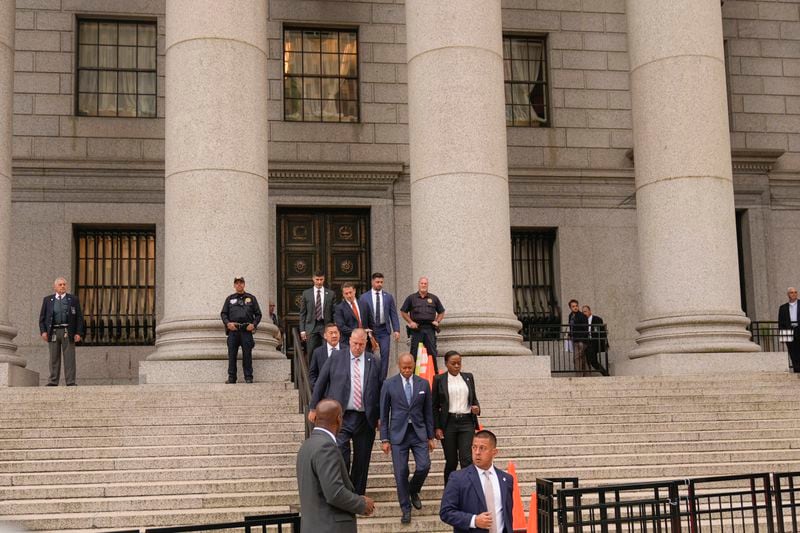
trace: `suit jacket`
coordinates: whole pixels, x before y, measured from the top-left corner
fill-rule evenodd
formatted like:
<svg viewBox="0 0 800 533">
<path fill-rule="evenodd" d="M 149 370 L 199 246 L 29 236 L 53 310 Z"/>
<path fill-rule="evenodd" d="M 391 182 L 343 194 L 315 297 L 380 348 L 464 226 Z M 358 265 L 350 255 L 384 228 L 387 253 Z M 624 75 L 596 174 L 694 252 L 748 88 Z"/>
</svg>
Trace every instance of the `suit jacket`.
<svg viewBox="0 0 800 533">
<path fill-rule="evenodd" d="M 794 329 L 791 323 L 791 319 L 789 309 L 789 304 L 790 303 L 786 302 L 779 307 L 778 318 L 778 329 Z M 798 304 L 798 315 L 800 315 L 800 304 Z M 800 316 L 798 316 L 799 321 L 800 320 Z"/>
<path fill-rule="evenodd" d="M 350 362 L 350 349 L 343 349 L 332 353 L 323 366 L 317 379 L 309 406 L 311 410 L 315 409 L 317 403 L 324 398 L 335 399 L 342 405 L 343 410 L 347 408 L 351 387 Z M 364 385 L 362 389 L 362 403 L 368 423 L 374 427 L 379 417 L 380 391 L 381 387 L 380 362 L 366 351 L 361 357 L 365 357 L 364 372 Z"/>
<path fill-rule="evenodd" d="M 328 345 L 327 341 L 315 349 L 312 355 L 309 370 L 309 374 L 310 386 L 313 392 L 314 386 L 321 370 L 328 358 L 327 349 Z M 346 348 L 340 342 L 334 350 L 335 351 Z"/>
<path fill-rule="evenodd" d="M 299 328 L 301 332 L 303 331 L 308 333 L 312 332 L 316 322 L 315 315 L 315 288 L 311 287 L 303 292 L 302 297 L 299 314 Z M 324 299 L 323 306 L 323 322 L 326 324 L 333 321 L 333 312 L 335 295 L 333 291 L 327 288 L 323 288 Z"/>
<path fill-rule="evenodd" d="M 485 529 L 469 528 L 472 517 L 487 511 L 487 507 L 481 481 L 477 469 L 473 464 L 468 467 L 451 473 L 443 494 L 440 509 L 440 520 L 454 527 L 454 533 L 465 533 L 485 531 Z M 495 473 L 498 477 L 500 488 L 503 511 L 504 529 L 502 533 L 513 533 L 513 477 L 494 466 Z"/>
<path fill-rule="evenodd" d="M 402 442 L 409 427 L 413 429 L 420 441 L 426 441 L 434 438 L 433 423 L 432 400 L 428 381 L 412 374 L 412 399 L 409 405 L 405 393 L 403 380 L 401 374 L 396 374 L 384 382 L 381 392 L 380 407 L 380 429 L 381 441 L 388 441 L 393 445 L 397 445 Z"/>
<path fill-rule="evenodd" d="M 448 380 L 449 372 L 445 372 L 434 376 L 433 389 L 433 404 L 435 428 L 445 430 L 449 416 L 449 397 Z M 475 405 L 480 405 L 477 398 L 473 374 L 462 372 L 460 374 L 466 383 L 468 388 L 468 402 L 470 406 Z M 477 415 L 472 414 L 473 424 L 477 429 L 478 423 Z"/>
<path fill-rule="evenodd" d="M 391 294 L 385 291 L 381 291 L 381 306 L 386 328 L 391 332 L 400 331 L 400 327 L 395 300 Z M 374 321 L 376 321 L 377 314 L 374 308 L 373 293 L 375 292 L 371 289 L 362 294 L 359 298 L 359 302 L 366 304 L 370 309 Z M 377 322 L 374 325 L 375 329 L 380 327 Z"/>
<path fill-rule="evenodd" d="M 71 338 L 76 334 L 85 337 L 85 326 L 81 308 L 78 298 L 70 293 L 65 293 L 65 301 L 68 307 L 68 312 L 67 329 Z M 48 333 L 48 340 L 52 339 L 53 330 L 53 309 L 56 295 L 54 293 L 44 297 L 41 308 L 39 318 L 39 323 L 40 333 Z"/>
<path fill-rule="evenodd" d="M 301 533 L 317 533 L 321 531 L 340 533 L 353 533 L 357 532 L 356 514 L 365 512 L 365 500 L 355 492 L 342 456 L 337 446 L 327 433 L 318 429 L 313 431 L 309 437 L 301 446 L 297 456 L 296 473 L 301 505 Z"/>
<path fill-rule="evenodd" d="M 603 352 L 607 350 L 609 346 L 606 327 L 602 318 L 593 314 L 591 317 L 591 322 L 588 326 L 588 333 L 590 341 L 598 352 Z"/>
<path fill-rule="evenodd" d="M 575 342 L 588 342 L 588 318 L 580 311 L 576 313 L 570 313 L 569 318 L 570 327 L 569 328 L 570 338 Z"/>
<path fill-rule="evenodd" d="M 337 325 L 340 331 L 343 340 L 345 344 L 351 335 L 353 330 L 359 327 L 358 323 L 358 319 L 353 312 L 351 305 L 346 300 L 342 300 L 334 309 L 334 321 Z M 361 316 L 362 327 L 366 329 L 372 329 L 374 325 L 370 306 L 360 300 L 356 300 L 357 307 Z"/>
</svg>

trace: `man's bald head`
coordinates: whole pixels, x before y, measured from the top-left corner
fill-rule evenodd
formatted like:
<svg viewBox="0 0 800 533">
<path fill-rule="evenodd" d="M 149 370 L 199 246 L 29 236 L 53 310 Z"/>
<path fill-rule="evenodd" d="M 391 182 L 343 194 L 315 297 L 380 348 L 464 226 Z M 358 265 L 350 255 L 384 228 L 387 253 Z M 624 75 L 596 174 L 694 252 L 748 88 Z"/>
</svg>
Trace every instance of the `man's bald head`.
<svg viewBox="0 0 800 533">
<path fill-rule="evenodd" d="M 323 399 L 316 405 L 316 418 L 314 422 L 316 426 L 321 427 L 330 431 L 335 434 L 338 432 L 342 419 L 342 408 L 340 403 L 333 399 Z"/>
</svg>

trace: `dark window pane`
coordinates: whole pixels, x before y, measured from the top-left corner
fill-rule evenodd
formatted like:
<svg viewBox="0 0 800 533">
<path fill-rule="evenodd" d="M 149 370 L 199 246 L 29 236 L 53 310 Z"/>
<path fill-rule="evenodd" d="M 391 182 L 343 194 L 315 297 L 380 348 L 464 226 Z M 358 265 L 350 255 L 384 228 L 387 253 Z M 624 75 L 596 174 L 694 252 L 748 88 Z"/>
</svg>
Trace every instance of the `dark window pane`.
<svg viewBox="0 0 800 533">
<path fill-rule="evenodd" d="M 352 101 L 343 101 L 341 104 L 341 109 L 342 115 L 341 120 L 344 122 L 358 122 L 358 102 Z"/>
<path fill-rule="evenodd" d="M 97 94 L 80 94 L 78 101 L 78 115 L 97 115 Z"/>
<path fill-rule="evenodd" d="M 138 94 L 155 94 L 156 88 L 156 73 L 138 73 Z"/>
<path fill-rule="evenodd" d="M 302 100 L 296 99 L 284 99 L 284 114 L 285 120 L 290 121 L 302 121 Z"/>
<path fill-rule="evenodd" d="M 84 70 L 79 72 L 79 92 L 98 92 L 98 75 L 97 71 L 88 71 Z"/>
<path fill-rule="evenodd" d="M 138 24 L 138 45 L 140 46 L 155 47 L 157 39 L 156 28 L 154 24 Z"/>
<path fill-rule="evenodd" d="M 156 108 L 157 104 L 155 95 L 144 95 L 138 97 L 138 115 L 141 117 L 156 117 Z"/>
<path fill-rule="evenodd" d="M 505 101 L 508 105 L 509 104 L 513 103 L 512 96 L 511 84 L 507 83 L 505 85 L 504 83 L 505 89 Z"/>
<path fill-rule="evenodd" d="M 286 78 L 284 84 L 284 98 L 302 98 L 301 79 L 292 77 L 290 78 Z"/>
<path fill-rule="evenodd" d="M 97 44 L 98 40 L 98 24 L 93 22 L 81 22 L 79 30 L 79 44 Z"/>
<path fill-rule="evenodd" d="M 118 96 L 119 113 L 118 111 L 119 116 L 135 117 L 137 113 L 136 112 L 136 96 L 132 94 L 122 94 Z"/>
<path fill-rule="evenodd" d="M 100 94 L 98 97 L 98 115 L 103 116 L 116 116 L 117 113 L 116 94 Z"/>
<path fill-rule="evenodd" d="M 99 46 L 99 52 L 98 67 L 103 68 L 117 68 L 117 47 L 113 46 Z"/>
<path fill-rule="evenodd" d="M 79 50 L 79 67 L 97 67 L 97 46 L 91 45 L 81 45 Z"/>
<path fill-rule="evenodd" d="M 341 99 L 346 100 L 357 100 L 357 80 L 342 80 L 341 85 L 341 91 L 340 95 Z"/>
<path fill-rule="evenodd" d="M 101 45 L 104 44 L 117 45 L 117 23 L 99 23 L 99 42 Z"/>
<path fill-rule="evenodd" d="M 513 106 L 506 109 L 506 120 L 508 125 L 529 126 L 539 127 L 547 124 L 548 120 L 546 75 L 547 71 L 547 62 L 545 42 L 544 38 L 528 37 L 504 37 L 503 41 L 505 92 L 506 103 Z"/>
<path fill-rule="evenodd" d="M 119 24 L 119 40 L 118 44 L 120 45 L 137 46 L 137 26 L 134 24 Z"/>
</svg>

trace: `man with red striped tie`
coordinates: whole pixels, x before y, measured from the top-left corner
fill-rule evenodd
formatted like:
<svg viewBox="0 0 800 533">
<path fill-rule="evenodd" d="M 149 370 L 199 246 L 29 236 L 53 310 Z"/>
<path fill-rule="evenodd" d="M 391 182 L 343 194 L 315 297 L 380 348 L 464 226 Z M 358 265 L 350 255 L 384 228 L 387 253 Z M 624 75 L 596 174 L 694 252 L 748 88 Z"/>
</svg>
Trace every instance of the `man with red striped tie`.
<svg viewBox="0 0 800 533">
<path fill-rule="evenodd" d="M 317 379 L 309 406 L 310 410 L 308 417 L 312 423 L 316 419 L 316 404 L 324 398 L 336 399 L 345 409 L 342 426 L 336 436 L 337 442 L 344 459 L 356 492 L 361 495 L 365 495 L 370 460 L 379 416 L 381 382 L 379 361 L 366 351 L 367 335 L 363 328 L 355 328 L 351 334 L 348 349 L 334 351 L 323 366 Z M 352 442 L 352 464 L 351 461 L 351 440 Z"/>
</svg>

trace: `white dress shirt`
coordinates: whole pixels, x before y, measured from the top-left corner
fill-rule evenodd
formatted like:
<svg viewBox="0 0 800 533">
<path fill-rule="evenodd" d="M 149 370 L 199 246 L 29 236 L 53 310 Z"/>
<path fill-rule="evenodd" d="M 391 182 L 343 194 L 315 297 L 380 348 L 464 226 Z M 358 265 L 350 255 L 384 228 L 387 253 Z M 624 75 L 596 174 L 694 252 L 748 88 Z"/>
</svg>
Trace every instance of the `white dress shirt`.
<svg viewBox="0 0 800 533">
<path fill-rule="evenodd" d="M 448 409 L 449 413 L 456 414 L 465 414 L 470 413 L 470 406 L 468 401 L 469 397 L 469 390 L 467 385 L 460 373 L 455 376 L 449 373 L 447 377 L 448 395 L 449 396 Z"/>
<path fill-rule="evenodd" d="M 336 345 L 332 345 L 328 343 L 326 343 L 327 349 L 327 356 L 330 357 L 333 350 L 337 350 L 339 349 L 338 344 Z"/>
<path fill-rule="evenodd" d="M 489 469 L 491 472 L 490 477 L 493 487 L 495 506 L 493 517 L 496 524 L 496 531 L 500 532 L 504 531 L 504 526 L 502 500 L 501 491 L 497 474 L 497 470 L 493 466 Z M 474 465 L 476 469 L 484 489 L 484 497 L 486 492 L 486 477 L 483 473 L 487 471 L 484 470 Z M 478 515 L 473 515 L 470 524 L 470 528 L 476 528 L 475 522 Z"/>
<path fill-rule="evenodd" d="M 789 303 L 789 313 L 790 321 L 795 323 L 798 322 L 798 302 L 796 301 L 792 303 Z"/>
</svg>

